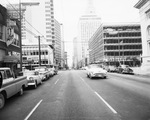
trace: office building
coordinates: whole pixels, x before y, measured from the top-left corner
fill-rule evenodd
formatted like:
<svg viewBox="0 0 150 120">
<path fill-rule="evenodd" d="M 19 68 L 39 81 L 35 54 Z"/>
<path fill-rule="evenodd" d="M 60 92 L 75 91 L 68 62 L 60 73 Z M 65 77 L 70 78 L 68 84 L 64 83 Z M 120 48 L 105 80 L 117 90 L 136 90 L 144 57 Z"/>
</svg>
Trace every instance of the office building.
<svg viewBox="0 0 150 120">
<path fill-rule="evenodd" d="M 120 64 L 127 64 L 131 66 L 139 66 L 141 62 L 141 58 L 140 57 L 142 53 L 141 33 L 141 28 L 139 23 L 103 23 L 105 24 L 101 24 L 101 25 L 99 28 L 91 38 L 89 42 L 89 46 L 90 52 L 89 51 L 90 57 L 90 63 L 104 63 L 117 66 Z"/>
<path fill-rule="evenodd" d="M 39 45 L 37 44 L 32 44 L 30 45 L 24 45 L 23 44 L 22 49 L 23 65 L 22 66 L 30 69 L 31 65 L 33 67 L 38 67 L 39 65 L 39 58 L 41 63 L 41 65 L 43 65 L 44 66 L 53 64 L 54 63 L 53 58 L 53 46 L 45 44 L 41 44 L 40 47 L 40 58 L 39 57 Z"/>
<path fill-rule="evenodd" d="M 88 5 L 85 15 L 81 16 L 80 20 L 79 18 L 78 30 L 79 34 L 78 32 L 78 43 L 82 45 L 78 45 L 78 59 L 79 61 L 77 62 L 82 62 L 82 66 L 83 66 L 87 65 L 86 58 L 87 60 L 88 52 L 88 42 L 91 37 L 96 31 L 99 27 L 101 23 L 101 18 L 97 16 L 94 9 L 92 0 L 89 0 L 88 3 Z"/>
</svg>

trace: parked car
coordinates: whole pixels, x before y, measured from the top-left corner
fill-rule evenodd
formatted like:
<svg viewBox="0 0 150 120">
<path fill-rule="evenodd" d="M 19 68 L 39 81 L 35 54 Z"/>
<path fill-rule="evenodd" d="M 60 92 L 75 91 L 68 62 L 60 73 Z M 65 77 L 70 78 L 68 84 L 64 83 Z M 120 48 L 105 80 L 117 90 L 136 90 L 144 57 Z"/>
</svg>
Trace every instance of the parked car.
<svg viewBox="0 0 150 120">
<path fill-rule="evenodd" d="M 38 88 L 36 87 L 40 84 L 42 84 L 42 80 L 40 76 L 38 71 L 27 71 L 23 74 L 27 76 L 28 84 L 28 86 L 34 86 L 34 88 Z"/>
<path fill-rule="evenodd" d="M 130 65 L 122 65 L 118 66 L 116 70 L 117 70 L 118 73 L 126 73 L 133 74 L 133 70 L 128 66 Z"/>
<path fill-rule="evenodd" d="M 42 78 L 42 80 L 46 80 L 50 78 L 51 74 L 49 70 L 47 70 L 49 69 L 44 66 L 40 66 L 42 67 L 37 67 L 36 66 L 35 71 L 38 71 L 40 74 Z"/>
<path fill-rule="evenodd" d="M 115 72 L 116 70 L 116 66 L 108 66 L 107 71 L 110 72 Z"/>
<path fill-rule="evenodd" d="M 18 93 L 20 95 L 24 94 L 23 93 L 23 90 L 27 87 L 28 87 L 27 81 L 27 77 L 25 76 L 17 76 L 16 78 L 10 68 L 0 68 L 0 109 L 2 109 L 4 107 L 6 99 L 7 99 Z"/>
<path fill-rule="evenodd" d="M 92 64 L 88 66 L 87 69 L 87 77 L 92 78 L 97 77 L 106 78 L 107 76 L 107 71 L 102 68 L 99 64 Z"/>
</svg>

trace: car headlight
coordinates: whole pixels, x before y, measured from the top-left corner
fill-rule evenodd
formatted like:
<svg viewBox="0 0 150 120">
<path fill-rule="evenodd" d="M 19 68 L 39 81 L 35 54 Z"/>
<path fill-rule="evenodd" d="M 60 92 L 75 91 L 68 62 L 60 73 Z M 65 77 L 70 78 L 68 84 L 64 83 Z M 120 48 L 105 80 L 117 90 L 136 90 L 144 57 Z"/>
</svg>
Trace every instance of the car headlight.
<svg viewBox="0 0 150 120">
<path fill-rule="evenodd" d="M 91 72 L 91 74 L 94 74 L 94 72 Z"/>
<path fill-rule="evenodd" d="M 32 77 L 30 77 L 29 80 L 34 80 L 34 78 Z"/>
</svg>

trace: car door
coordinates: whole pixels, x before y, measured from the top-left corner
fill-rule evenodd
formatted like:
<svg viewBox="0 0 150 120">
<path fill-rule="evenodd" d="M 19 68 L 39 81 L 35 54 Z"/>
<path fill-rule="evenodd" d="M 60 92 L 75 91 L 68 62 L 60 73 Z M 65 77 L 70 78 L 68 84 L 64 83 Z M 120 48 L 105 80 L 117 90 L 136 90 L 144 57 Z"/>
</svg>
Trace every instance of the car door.
<svg viewBox="0 0 150 120">
<path fill-rule="evenodd" d="M 4 87 L 7 93 L 7 96 L 8 98 L 14 95 L 15 94 L 17 89 L 16 88 L 16 84 L 12 74 L 9 69 L 7 70 L 5 70 L 1 71 L 3 78 L 3 86 L 1 87 Z"/>
</svg>

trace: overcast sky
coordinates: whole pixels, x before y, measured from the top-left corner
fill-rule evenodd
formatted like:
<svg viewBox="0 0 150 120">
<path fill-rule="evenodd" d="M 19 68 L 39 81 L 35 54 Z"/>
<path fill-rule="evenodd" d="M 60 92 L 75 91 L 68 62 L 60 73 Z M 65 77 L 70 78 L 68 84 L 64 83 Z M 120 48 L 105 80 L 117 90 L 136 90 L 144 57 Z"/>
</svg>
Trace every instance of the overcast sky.
<svg viewBox="0 0 150 120">
<path fill-rule="evenodd" d="M 100 16 L 102 20 L 102 22 L 138 22 L 140 21 L 139 16 L 139 10 L 135 8 L 134 9 L 134 5 L 140 0 L 93 0 L 93 4 L 96 12 L 98 16 Z M 54 0 L 55 17 L 58 21 L 63 23 L 64 25 L 64 40 L 67 41 L 72 41 L 74 37 L 78 36 L 77 35 L 77 28 L 78 22 L 80 17 L 84 14 L 88 4 L 88 0 Z M 66 42 L 66 50 L 68 51 L 69 57 L 70 59 L 72 56 L 72 43 L 70 42 Z"/>
<path fill-rule="evenodd" d="M 95 8 L 95 11 L 100 18 L 101 16 L 102 22 L 139 22 L 139 10 L 133 7 L 139 0 L 93 0 L 93 4 Z M 78 36 L 77 35 L 77 27 L 79 19 L 82 15 L 84 15 L 86 8 L 87 10 L 88 0 L 52 0 L 54 1 L 54 5 L 55 17 L 58 21 L 58 22 L 63 23 L 64 27 L 64 40 L 67 41 L 72 41 L 74 37 Z M 66 42 L 66 51 L 68 52 L 70 60 L 72 56 L 72 42 Z M 9 4 L 8 3 L 7 1 L 9 1 L 11 3 L 18 2 L 19 4 L 19 0 L 4 0 L 0 2 L 3 3 L 1 2 Z M 21 2 L 24 1 L 41 1 L 39 0 L 21 0 Z"/>
</svg>

